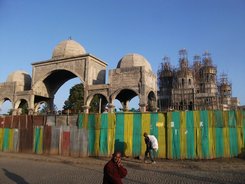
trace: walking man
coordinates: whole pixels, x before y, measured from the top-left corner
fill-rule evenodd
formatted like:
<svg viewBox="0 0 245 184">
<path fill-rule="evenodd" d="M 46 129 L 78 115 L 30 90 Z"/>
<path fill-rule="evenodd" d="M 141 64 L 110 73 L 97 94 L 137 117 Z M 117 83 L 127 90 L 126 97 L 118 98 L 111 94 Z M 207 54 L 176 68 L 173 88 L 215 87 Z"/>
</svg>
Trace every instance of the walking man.
<svg viewBox="0 0 245 184">
<path fill-rule="evenodd" d="M 145 163 L 147 163 L 148 154 L 149 154 L 151 162 L 154 164 L 156 163 L 154 159 L 155 157 L 155 152 L 157 152 L 158 148 L 158 142 L 155 136 L 153 135 L 149 135 L 145 132 L 143 135 L 145 140 L 146 148 L 144 160 Z"/>
</svg>

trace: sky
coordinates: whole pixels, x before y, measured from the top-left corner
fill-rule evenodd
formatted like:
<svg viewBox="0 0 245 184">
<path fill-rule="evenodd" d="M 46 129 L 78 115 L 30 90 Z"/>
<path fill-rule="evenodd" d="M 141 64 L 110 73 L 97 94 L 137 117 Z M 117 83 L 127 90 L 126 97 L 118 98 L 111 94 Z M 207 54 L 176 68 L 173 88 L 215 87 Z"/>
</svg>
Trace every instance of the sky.
<svg viewBox="0 0 245 184">
<path fill-rule="evenodd" d="M 213 64 L 217 66 L 218 72 L 218 78 L 223 72 L 228 74 L 228 78 L 232 85 L 233 91 L 232 95 L 240 99 L 241 105 L 245 105 L 245 87 L 243 79 L 245 78 L 245 0 L 131 0 L 44 0 L 40 1 L 26 0 L 0 0 L 0 83 L 5 82 L 9 74 L 17 70 L 23 70 L 32 75 L 32 67 L 31 63 L 47 60 L 51 58 L 53 50 L 57 44 L 70 37 L 82 45 L 87 52 L 105 61 L 108 65 L 107 70 L 116 68 L 118 61 L 125 55 L 129 53 L 137 53 L 143 55 L 150 63 L 154 72 L 156 73 L 164 56 L 169 56 L 172 66 L 178 67 L 179 50 L 183 48 L 187 49 L 189 62 L 191 65 L 193 60 L 193 56 L 197 54 L 202 55 L 205 51 L 209 51 L 213 60 Z M 62 108 L 64 100 L 68 97 L 70 88 L 76 83 L 80 82 L 77 78 L 64 84 L 59 90 L 55 96 L 55 103 L 59 109 Z M 6 101 L 2 106 L 2 111 L 7 108 Z"/>
</svg>

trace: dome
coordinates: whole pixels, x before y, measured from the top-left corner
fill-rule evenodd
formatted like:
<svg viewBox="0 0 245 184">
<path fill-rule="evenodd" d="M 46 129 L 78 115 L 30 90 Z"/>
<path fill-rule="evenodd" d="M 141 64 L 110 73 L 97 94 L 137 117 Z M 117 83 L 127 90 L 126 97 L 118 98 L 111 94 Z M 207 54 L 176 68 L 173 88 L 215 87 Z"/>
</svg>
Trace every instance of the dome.
<svg viewBox="0 0 245 184">
<path fill-rule="evenodd" d="M 119 62 L 117 66 L 117 68 L 129 68 L 133 67 L 144 66 L 146 71 L 152 71 L 151 65 L 149 63 L 142 55 L 137 54 L 133 53 L 135 54 L 129 54 L 123 57 Z"/>
<path fill-rule="evenodd" d="M 52 55 L 52 59 L 58 59 L 63 58 L 72 57 L 85 54 L 86 52 L 84 48 L 80 44 L 73 40 L 65 40 L 58 44 L 55 48 Z"/>
<path fill-rule="evenodd" d="M 31 76 L 27 73 L 24 71 L 16 71 L 12 73 L 8 76 L 6 83 L 7 82 L 16 82 L 17 87 L 16 90 L 16 91 L 20 91 L 29 90 L 31 89 Z"/>
</svg>

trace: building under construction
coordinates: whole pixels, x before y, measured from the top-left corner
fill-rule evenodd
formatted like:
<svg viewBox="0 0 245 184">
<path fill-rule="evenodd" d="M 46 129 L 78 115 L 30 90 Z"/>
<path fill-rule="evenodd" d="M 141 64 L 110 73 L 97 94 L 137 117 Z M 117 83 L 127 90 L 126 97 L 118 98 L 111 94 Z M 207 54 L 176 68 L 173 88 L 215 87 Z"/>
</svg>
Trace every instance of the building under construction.
<svg viewBox="0 0 245 184">
<path fill-rule="evenodd" d="M 222 74 L 219 80 L 217 80 L 217 67 L 213 64 L 212 59 L 209 53 L 207 52 L 204 53 L 202 58 L 199 56 L 194 56 L 193 65 L 189 65 L 186 49 L 179 50 L 179 67 L 172 67 L 170 63 L 170 59 L 168 57 L 164 57 L 163 62 L 162 62 L 158 71 L 158 85 L 159 89 L 158 94 L 158 106 L 160 111 L 181 110 L 214 110 L 219 109 L 224 110 L 235 109 L 239 106 L 239 101 L 236 97 L 232 97 L 232 84 L 229 82 L 226 74 Z"/>
</svg>

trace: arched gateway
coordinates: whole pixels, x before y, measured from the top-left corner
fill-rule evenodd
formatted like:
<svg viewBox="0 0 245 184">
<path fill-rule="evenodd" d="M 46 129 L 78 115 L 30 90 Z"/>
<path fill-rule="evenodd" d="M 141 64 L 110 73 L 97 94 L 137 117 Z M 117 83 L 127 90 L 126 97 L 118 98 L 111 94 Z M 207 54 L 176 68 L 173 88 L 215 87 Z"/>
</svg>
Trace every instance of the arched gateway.
<svg viewBox="0 0 245 184">
<path fill-rule="evenodd" d="M 15 72 L 9 76 L 6 82 L 0 84 L 0 103 L 3 103 L 7 99 L 12 102 L 13 109 L 13 114 L 19 114 L 20 105 L 25 102 L 28 107 L 29 114 L 35 113 L 41 103 L 46 102 L 52 110 L 53 104 L 54 96 L 58 89 L 67 81 L 73 78 L 78 77 L 84 85 L 84 112 L 88 113 L 89 111 L 90 103 L 94 95 L 100 95 L 103 100 L 102 106 L 107 105 L 110 111 L 113 111 L 114 107 L 113 103 L 116 98 L 121 102 L 124 109 L 128 109 L 127 103 L 135 96 L 139 96 L 140 102 L 139 106 L 141 111 L 145 111 L 147 107 L 147 104 L 155 106 L 152 109 L 156 110 L 156 76 L 152 71 L 149 63 L 144 57 L 138 54 L 130 54 L 125 56 L 120 60 L 116 69 L 109 71 L 109 84 L 106 84 L 106 68 L 107 64 L 103 61 L 92 55 L 86 52 L 84 48 L 78 43 L 70 39 L 62 42 L 57 45 L 54 50 L 50 60 L 32 63 L 32 78 L 26 73 L 22 71 Z"/>
</svg>

